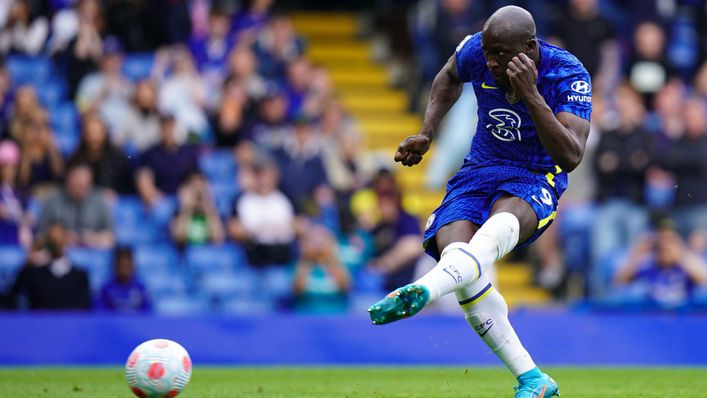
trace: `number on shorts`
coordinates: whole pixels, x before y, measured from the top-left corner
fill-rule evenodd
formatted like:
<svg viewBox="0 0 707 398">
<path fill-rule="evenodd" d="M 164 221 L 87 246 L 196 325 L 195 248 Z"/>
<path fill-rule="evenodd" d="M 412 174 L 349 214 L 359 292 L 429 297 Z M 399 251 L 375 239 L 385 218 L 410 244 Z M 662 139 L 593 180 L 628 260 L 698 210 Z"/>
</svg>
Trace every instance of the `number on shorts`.
<svg viewBox="0 0 707 398">
<path fill-rule="evenodd" d="M 540 202 L 544 203 L 545 205 L 552 206 L 553 203 L 551 194 L 550 193 L 546 188 L 542 188 L 542 196 L 539 200 L 534 194 L 532 197 L 533 200 L 540 204 L 542 204 Z"/>
</svg>

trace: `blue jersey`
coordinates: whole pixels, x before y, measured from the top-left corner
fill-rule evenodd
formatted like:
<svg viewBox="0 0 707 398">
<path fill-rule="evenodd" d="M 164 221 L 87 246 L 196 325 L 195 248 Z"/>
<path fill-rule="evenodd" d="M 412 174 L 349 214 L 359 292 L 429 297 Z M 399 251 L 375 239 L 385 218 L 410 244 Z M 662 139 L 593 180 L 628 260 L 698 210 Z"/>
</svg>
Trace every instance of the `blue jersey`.
<svg viewBox="0 0 707 398">
<path fill-rule="evenodd" d="M 541 143 L 532 120 L 523 102 L 512 103 L 508 100 L 504 91 L 496 87 L 491 73 L 487 66 L 481 44 L 481 33 L 479 32 L 464 39 L 457 48 L 455 55 L 458 75 L 462 81 L 472 83 L 478 101 L 478 123 L 475 135 L 469 152 L 465 159 L 465 164 L 481 166 L 502 165 L 515 166 L 543 172 L 556 172 L 560 171 Z M 584 66 L 570 53 L 538 39 L 541 60 L 537 66 L 538 72 L 537 84 L 538 90 L 554 113 L 567 112 L 589 120 L 591 111 L 591 89 L 590 78 Z M 561 189 L 565 188 L 567 179 L 566 173 L 560 172 L 556 177 Z"/>
<path fill-rule="evenodd" d="M 487 67 L 481 46 L 481 33 L 466 37 L 458 47 L 456 53 L 457 74 L 463 81 L 472 83 L 478 101 L 478 125 L 470 150 L 461 168 L 448 182 L 446 195 L 441 204 L 429 217 L 424 236 L 424 248 L 432 257 L 439 259 L 440 252 L 435 237 L 440 228 L 458 220 L 467 220 L 480 226 L 488 219 L 494 203 L 500 197 L 507 194 L 524 200 L 533 208 L 538 220 L 537 228 L 534 234 L 518 246 L 525 246 L 537 239 L 548 227 L 556 216 L 559 198 L 567 186 L 567 174 L 558 167 L 542 145 L 532 120 L 522 101 L 510 102 L 504 91 L 496 87 L 491 73 Z M 554 114 L 566 111 L 589 121 L 591 110 L 591 88 L 589 75 L 580 62 L 568 52 L 538 40 L 541 58 L 538 68 L 537 88 Z"/>
</svg>

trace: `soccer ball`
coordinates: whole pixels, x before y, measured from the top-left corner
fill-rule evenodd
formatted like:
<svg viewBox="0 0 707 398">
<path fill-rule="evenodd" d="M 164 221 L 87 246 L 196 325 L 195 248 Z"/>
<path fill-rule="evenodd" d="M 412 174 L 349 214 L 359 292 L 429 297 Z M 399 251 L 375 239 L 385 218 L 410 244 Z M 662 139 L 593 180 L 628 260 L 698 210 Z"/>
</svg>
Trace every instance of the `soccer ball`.
<svg viewBox="0 0 707 398">
<path fill-rule="evenodd" d="M 177 396 L 184 388 L 191 378 L 192 363 L 188 353 L 179 343 L 164 339 L 153 339 L 145 342 L 136 347 L 129 356 L 125 366 L 127 383 L 134 394 L 141 398 L 168 398 Z"/>
</svg>

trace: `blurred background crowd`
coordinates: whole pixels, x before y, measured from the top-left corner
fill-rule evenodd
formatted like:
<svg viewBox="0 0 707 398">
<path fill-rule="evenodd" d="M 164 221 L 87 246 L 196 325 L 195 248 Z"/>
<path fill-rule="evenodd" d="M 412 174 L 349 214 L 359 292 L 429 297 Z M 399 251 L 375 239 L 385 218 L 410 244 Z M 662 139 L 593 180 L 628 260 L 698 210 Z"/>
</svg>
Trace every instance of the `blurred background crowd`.
<svg viewBox="0 0 707 398">
<path fill-rule="evenodd" d="M 250 0 L 0 0 L 0 292 L 6 309 L 87 309 L 125 312 L 192 313 L 257 313 L 275 311 L 318 313 L 360 311 L 386 291 L 409 282 L 429 264 L 422 251 L 421 234 L 426 214 L 407 204 L 390 152 L 369 151 L 359 123 L 339 97 L 332 72 L 309 56 L 309 42 L 296 30 L 292 15 L 301 9 L 335 7 L 354 13 L 358 40 L 370 44 L 372 60 L 385 66 L 389 85 L 405 92 L 408 112 L 422 112 L 432 78 L 465 36 L 480 29 L 486 16 L 508 2 L 463 0 L 380 1 L 347 2 Z M 534 13 L 541 38 L 575 53 L 592 75 L 594 93 L 591 137 L 583 164 L 572 176 L 556 222 L 530 252 L 518 252 L 513 260 L 533 263 L 536 283 L 559 300 L 579 300 L 624 307 L 696 308 L 707 303 L 707 107 L 707 6 L 704 1 L 570 1 L 515 1 Z M 419 185 L 439 191 L 466 154 L 475 122 L 476 100 L 472 90 L 465 89 L 458 107 L 453 108 Z"/>
</svg>

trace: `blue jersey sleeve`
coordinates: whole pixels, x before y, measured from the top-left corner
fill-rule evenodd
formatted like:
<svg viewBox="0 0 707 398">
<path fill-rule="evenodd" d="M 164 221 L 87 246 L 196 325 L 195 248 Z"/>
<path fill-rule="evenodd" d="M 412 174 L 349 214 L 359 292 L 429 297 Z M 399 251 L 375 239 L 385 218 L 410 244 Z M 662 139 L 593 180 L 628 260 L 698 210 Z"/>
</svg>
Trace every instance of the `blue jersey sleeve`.
<svg viewBox="0 0 707 398">
<path fill-rule="evenodd" d="M 479 74 L 480 69 L 485 67 L 485 60 L 481 46 L 481 33 L 479 32 L 475 34 L 467 36 L 457 47 L 455 54 L 457 73 L 460 79 L 464 82 L 469 82 L 474 81 Z"/>
<path fill-rule="evenodd" d="M 553 110 L 554 113 L 565 112 L 571 113 L 584 119 L 589 121 L 592 108 L 592 90 L 590 76 L 581 64 L 568 70 L 568 73 L 563 76 L 558 82 L 556 88 L 556 104 Z"/>
</svg>

